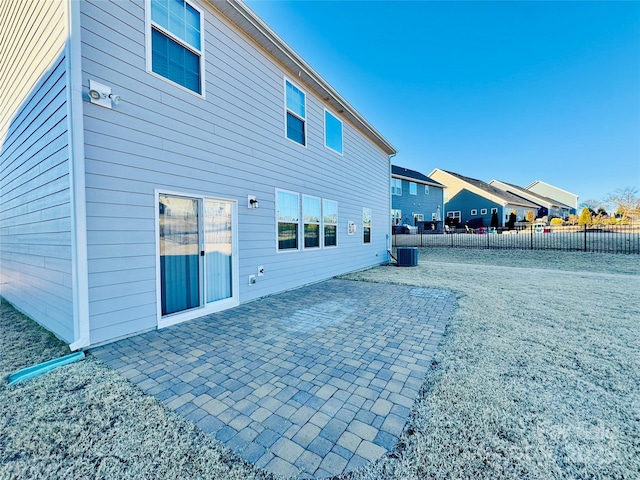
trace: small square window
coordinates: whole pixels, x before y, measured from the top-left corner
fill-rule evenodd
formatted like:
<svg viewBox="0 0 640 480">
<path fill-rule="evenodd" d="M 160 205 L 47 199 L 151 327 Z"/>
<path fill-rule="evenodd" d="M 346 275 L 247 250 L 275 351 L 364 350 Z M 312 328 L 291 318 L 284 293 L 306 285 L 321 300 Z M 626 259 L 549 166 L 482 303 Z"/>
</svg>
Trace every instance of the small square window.
<svg viewBox="0 0 640 480">
<path fill-rule="evenodd" d="M 343 126 L 342 121 L 325 109 L 325 146 L 330 149 L 342 155 L 343 151 Z"/>
<path fill-rule="evenodd" d="M 487 209 L 481 209 L 481 213 L 482 215 L 486 215 L 487 213 Z"/>
<path fill-rule="evenodd" d="M 471 211 L 471 215 L 477 215 L 477 209 L 472 209 Z"/>
<path fill-rule="evenodd" d="M 499 212 L 498 211 L 498 209 L 496 208 L 492 208 L 491 210 L 491 214 Z"/>
</svg>

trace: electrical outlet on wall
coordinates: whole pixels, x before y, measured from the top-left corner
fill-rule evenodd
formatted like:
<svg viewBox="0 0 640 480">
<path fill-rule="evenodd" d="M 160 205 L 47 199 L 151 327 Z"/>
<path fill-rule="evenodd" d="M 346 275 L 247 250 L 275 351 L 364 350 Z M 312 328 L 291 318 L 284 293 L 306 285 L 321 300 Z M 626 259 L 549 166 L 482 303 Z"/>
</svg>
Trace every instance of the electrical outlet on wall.
<svg viewBox="0 0 640 480">
<path fill-rule="evenodd" d="M 256 284 L 256 275 L 249 275 L 249 284 L 252 285 Z"/>
</svg>

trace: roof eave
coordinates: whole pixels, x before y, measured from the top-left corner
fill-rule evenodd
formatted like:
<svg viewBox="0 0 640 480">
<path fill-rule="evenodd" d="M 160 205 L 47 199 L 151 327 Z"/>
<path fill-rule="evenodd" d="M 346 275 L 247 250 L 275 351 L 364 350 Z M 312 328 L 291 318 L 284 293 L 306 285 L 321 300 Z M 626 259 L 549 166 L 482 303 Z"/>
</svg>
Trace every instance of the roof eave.
<svg viewBox="0 0 640 480">
<path fill-rule="evenodd" d="M 313 90 L 316 95 L 348 120 L 388 155 L 397 155 L 397 150 L 325 80 L 252 11 L 240 0 L 207 0 L 209 4 L 217 10 L 274 58 L 294 76 Z"/>
<path fill-rule="evenodd" d="M 444 185 L 438 183 L 426 181 L 421 179 L 416 178 L 392 173 L 392 178 L 396 178 L 413 182 L 432 186 L 439 188 L 444 188 Z"/>
</svg>

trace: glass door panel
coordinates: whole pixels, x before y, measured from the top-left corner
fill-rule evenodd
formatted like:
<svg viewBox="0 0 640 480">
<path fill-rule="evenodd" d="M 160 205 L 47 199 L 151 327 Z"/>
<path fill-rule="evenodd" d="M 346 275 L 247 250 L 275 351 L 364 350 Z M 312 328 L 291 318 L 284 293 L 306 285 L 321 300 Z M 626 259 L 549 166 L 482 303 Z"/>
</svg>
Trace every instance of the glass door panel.
<svg viewBox="0 0 640 480">
<path fill-rule="evenodd" d="M 232 203 L 218 200 L 205 199 L 204 205 L 205 215 L 204 223 L 205 245 L 205 298 L 208 303 L 228 298 L 232 296 L 232 208 Z"/>
<path fill-rule="evenodd" d="M 159 230 L 161 293 L 161 304 L 162 316 L 186 310 L 200 306 L 199 213 L 199 201 L 195 199 L 165 195 L 159 195 Z"/>
</svg>

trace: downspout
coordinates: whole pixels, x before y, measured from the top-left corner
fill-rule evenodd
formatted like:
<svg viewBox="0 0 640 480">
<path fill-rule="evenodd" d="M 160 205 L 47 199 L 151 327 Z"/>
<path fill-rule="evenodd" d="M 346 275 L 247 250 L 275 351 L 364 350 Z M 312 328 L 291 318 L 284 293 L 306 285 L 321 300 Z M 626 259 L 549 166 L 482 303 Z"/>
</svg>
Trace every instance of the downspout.
<svg viewBox="0 0 640 480">
<path fill-rule="evenodd" d="M 85 178 L 83 116 L 83 96 L 82 85 L 80 23 L 80 1 L 67 0 L 66 14 L 67 18 L 66 66 L 67 76 L 67 113 L 69 144 L 70 205 L 71 211 L 72 285 L 74 331 L 74 340 L 69 346 L 70 350 L 74 351 L 87 347 L 90 343 L 88 284 L 88 269 Z"/>
<path fill-rule="evenodd" d="M 388 179 L 387 183 L 388 201 L 388 207 L 387 211 L 389 215 L 387 225 L 388 223 L 388 229 L 386 247 L 387 256 L 386 260 L 387 264 L 390 264 L 390 258 L 392 257 L 391 250 L 392 246 L 391 245 L 393 231 L 392 230 L 391 220 L 390 216 L 392 207 L 392 197 L 389 186 L 392 176 L 392 158 L 396 156 L 398 153 L 393 153 L 388 156 Z"/>
</svg>

